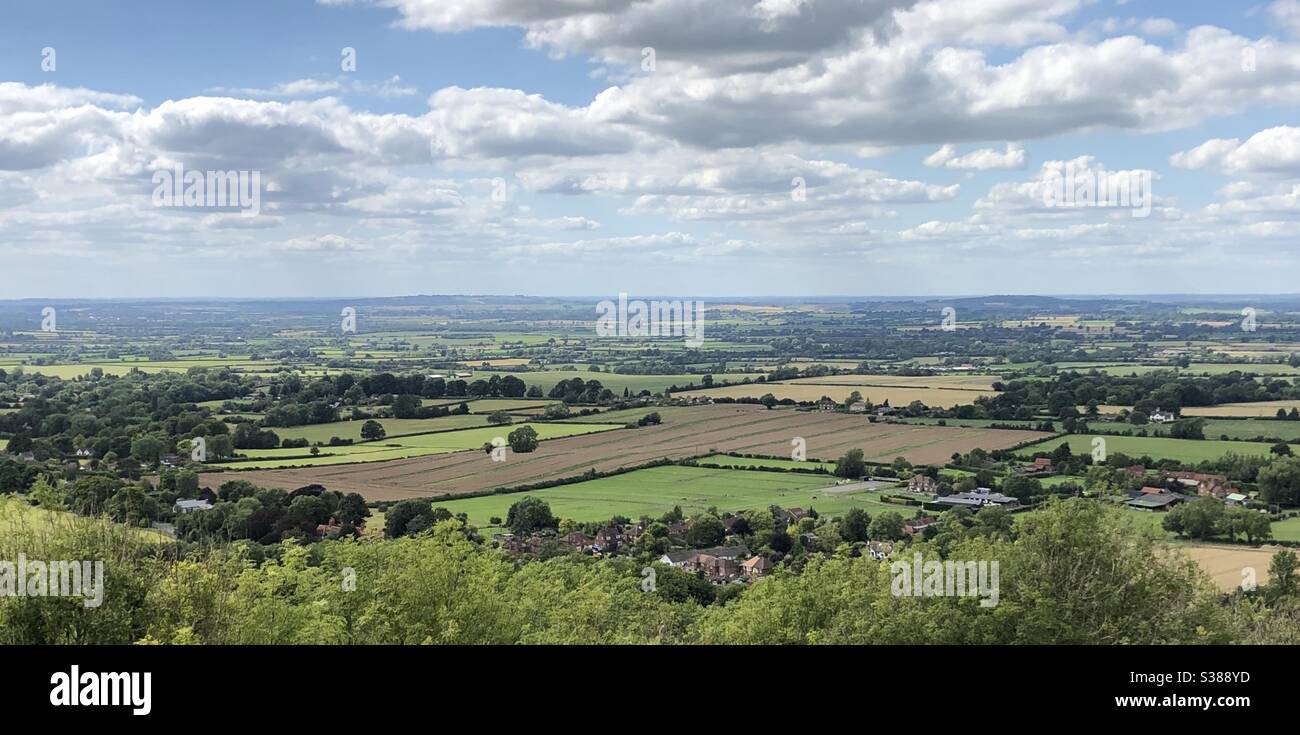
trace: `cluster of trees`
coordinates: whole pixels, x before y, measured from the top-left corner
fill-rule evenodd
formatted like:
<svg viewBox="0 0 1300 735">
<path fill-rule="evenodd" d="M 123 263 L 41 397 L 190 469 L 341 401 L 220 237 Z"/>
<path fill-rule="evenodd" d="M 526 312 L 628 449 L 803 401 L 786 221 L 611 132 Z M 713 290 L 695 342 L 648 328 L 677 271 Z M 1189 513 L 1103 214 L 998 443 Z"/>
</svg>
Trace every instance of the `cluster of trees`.
<svg viewBox="0 0 1300 735">
<path fill-rule="evenodd" d="M 1241 535 L 1249 544 L 1271 537 L 1271 520 L 1268 514 L 1236 506 L 1228 506 L 1214 497 L 1202 497 L 1173 507 L 1162 519 L 1162 527 L 1166 530 L 1187 538 L 1204 539 L 1223 536 L 1232 541 Z"/>
<path fill-rule="evenodd" d="M 104 606 L 91 610 L 71 598 L 0 597 L 0 643 L 164 644 L 417 644 L 708 643 L 749 644 L 870 643 L 901 644 L 1086 644 L 1297 643 L 1300 637 L 1295 558 L 1275 557 L 1268 586 L 1224 598 L 1194 563 L 1179 554 L 1162 553 L 1114 511 L 1088 501 L 1057 501 L 1008 532 L 981 526 L 972 518 L 946 519 L 952 527 L 908 548 L 928 559 L 995 560 L 1000 563 L 999 604 L 987 609 L 974 597 L 894 596 L 889 563 L 846 554 L 810 555 L 798 571 L 785 566 L 746 590 L 732 584 L 725 604 L 706 604 L 696 597 L 700 581 L 656 564 L 656 585 L 645 586 L 642 560 L 568 555 L 522 563 L 467 536 L 454 518 L 417 533 L 379 542 L 326 541 L 307 548 L 289 541 L 252 554 L 243 542 L 171 555 L 124 528 L 87 520 L 52 532 L 21 528 L 0 537 L 0 557 L 105 559 Z"/>
</svg>

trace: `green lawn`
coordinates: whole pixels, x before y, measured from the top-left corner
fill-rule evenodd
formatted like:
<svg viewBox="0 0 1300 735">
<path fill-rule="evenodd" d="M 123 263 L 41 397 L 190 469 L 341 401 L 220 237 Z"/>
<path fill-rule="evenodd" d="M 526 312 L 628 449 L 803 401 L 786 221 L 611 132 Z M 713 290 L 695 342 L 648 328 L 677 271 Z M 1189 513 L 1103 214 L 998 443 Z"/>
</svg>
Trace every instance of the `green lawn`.
<svg viewBox="0 0 1300 735">
<path fill-rule="evenodd" d="M 20 529 L 27 529 L 35 532 L 71 529 L 76 524 L 112 523 L 107 518 L 101 519 L 88 518 L 64 511 L 50 511 L 31 505 L 24 499 L 10 495 L 0 497 L 0 537 L 12 536 Z M 163 533 L 149 528 L 133 528 L 131 532 L 143 540 L 166 542 L 172 541 L 170 537 Z"/>
<path fill-rule="evenodd" d="M 518 426 L 502 426 L 416 435 L 336 447 L 322 447 L 320 456 L 308 457 L 306 449 L 242 450 L 251 459 L 221 464 L 229 469 L 268 469 L 330 465 L 361 462 L 373 462 L 422 456 L 479 448 L 497 437 L 505 438 Z M 624 428 L 622 424 L 539 424 L 530 424 L 537 432 L 539 439 L 550 439 Z"/>
<path fill-rule="evenodd" d="M 1191 463 L 1216 459 L 1228 453 L 1252 456 L 1267 456 L 1271 445 L 1265 443 L 1210 440 L 1194 440 L 1146 437 L 1103 436 L 1107 453 L 1121 453 L 1134 457 L 1148 455 L 1155 459 L 1165 458 Z M 1021 456 L 1029 456 L 1036 452 L 1051 451 L 1064 442 L 1069 444 L 1072 454 L 1091 454 L 1094 435 L 1086 434 L 1076 434 L 1052 439 L 1023 448 L 1016 453 Z"/>
<path fill-rule="evenodd" d="M 434 502 L 454 513 L 466 512 L 474 525 L 486 526 L 491 516 L 505 518 L 511 505 L 529 495 L 544 499 L 557 517 L 585 521 L 598 521 L 620 514 L 634 519 L 643 515 L 658 516 L 679 505 L 688 517 L 715 506 L 722 512 L 764 508 L 771 506 L 814 508 L 822 514 L 838 515 L 853 507 L 864 507 L 872 514 L 890 509 L 908 517 L 916 510 L 912 507 L 880 503 L 878 494 L 866 492 L 834 493 L 833 478 L 797 473 L 782 473 L 742 470 L 664 466 L 634 471 L 629 473 L 525 493 L 515 493 Z"/>
<path fill-rule="evenodd" d="M 1300 542 L 1300 517 L 1293 517 L 1282 521 L 1275 522 L 1271 525 L 1274 540 Z"/>
</svg>

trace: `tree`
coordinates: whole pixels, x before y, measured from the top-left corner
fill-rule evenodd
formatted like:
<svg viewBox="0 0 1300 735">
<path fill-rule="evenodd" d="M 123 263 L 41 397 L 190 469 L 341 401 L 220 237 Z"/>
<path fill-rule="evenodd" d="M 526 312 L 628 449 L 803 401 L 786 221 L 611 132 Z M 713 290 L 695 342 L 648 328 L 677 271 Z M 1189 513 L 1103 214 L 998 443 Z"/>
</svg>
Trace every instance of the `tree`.
<svg viewBox="0 0 1300 735">
<path fill-rule="evenodd" d="M 341 500 L 338 508 L 335 512 L 335 517 L 340 523 L 354 527 L 359 526 L 363 523 L 365 518 L 370 517 L 371 513 L 363 497 L 357 493 L 348 493 Z"/>
<path fill-rule="evenodd" d="M 385 514 L 385 537 L 390 538 L 397 538 L 408 534 L 408 528 L 416 518 L 432 516 L 431 500 L 423 499 L 413 499 L 402 501 L 388 508 Z M 421 524 L 417 521 L 416 525 L 417 529 Z"/>
<path fill-rule="evenodd" d="M 509 413 L 503 410 L 498 410 L 489 414 L 487 418 L 487 422 L 492 425 L 507 425 L 512 423 L 513 419 Z"/>
<path fill-rule="evenodd" d="M 1277 596 L 1289 596 L 1296 590 L 1296 573 L 1300 563 L 1295 552 L 1290 550 L 1283 550 L 1274 554 L 1270 562 L 1269 570 L 1270 586 Z"/>
<path fill-rule="evenodd" d="M 378 421 L 372 420 L 367 420 L 362 426 L 360 432 L 362 439 L 369 440 L 374 440 L 383 439 L 386 435 L 386 431 L 382 425 Z"/>
<path fill-rule="evenodd" d="M 1203 497 L 1190 502 L 1184 503 L 1170 510 L 1162 521 L 1162 528 L 1188 538 L 1204 539 L 1230 531 L 1226 524 L 1227 519 L 1223 503 L 1212 497 Z"/>
<path fill-rule="evenodd" d="M 868 532 L 871 539 L 879 541 L 901 539 L 905 535 L 903 530 L 904 520 L 899 513 L 892 511 L 886 511 L 879 514 L 871 521 Z"/>
<path fill-rule="evenodd" d="M 866 466 L 863 449 L 851 449 L 839 458 L 834 469 L 834 475 L 841 478 L 860 478 L 866 474 Z"/>
<path fill-rule="evenodd" d="M 839 534 L 845 540 L 851 542 L 864 542 L 870 539 L 869 529 L 871 522 L 871 517 L 864 509 L 855 507 L 848 510 L 839 522 Z"/>
<path fill-rule="evenodd" d="M 1300 457 L 1282 457 L 1264 466 L 1258 472 L 1258 485 L 1260 492 L 1260 497 L 1264 502 L 1282 505 L 1300 505 Z"/>
<path fill-rule="evenodd" d="M 552 514 L 549 504 L 539 498 L 528 496 L 511 505 L 508 511 L 505 526 L 517 536 L 524 536 L 548 528 L 555 529 L 558 525 L 558 519 Z"/>
<path fill-rule="evenodd" d="M 1293 454 L 1288 443 L 1280 442 L 1270 447 L 1270 452 L 1275 455 L 1282 456 L 1290 456 Z"/>
<path fill-rule="evenodd" d="M 702 548 L 720 545 L 725 537 L 725 528 L 722 523 L 717 517 L 710 515 L 705 515 L 696 519 L 687 533 L 685 539 L 687 544 L 696 548 Z"/>
<path fill-rule="evenodd" d="M 535 451 L 538 445 L 537 432 L 530 426 L 524 425 L 509 433 L 507 440 L 512 450 L 516 453 L 527 453 Z"/>
</svg>

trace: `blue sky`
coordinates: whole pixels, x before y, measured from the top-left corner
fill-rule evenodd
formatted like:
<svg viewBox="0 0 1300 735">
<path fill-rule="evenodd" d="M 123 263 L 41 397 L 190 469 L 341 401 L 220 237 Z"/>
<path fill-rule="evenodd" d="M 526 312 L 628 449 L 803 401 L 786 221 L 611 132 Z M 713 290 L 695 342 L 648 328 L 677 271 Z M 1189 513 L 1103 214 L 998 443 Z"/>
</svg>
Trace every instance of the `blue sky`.
<svg viewBox="0 0 1300 735">
<path fill-rule="evenodd" d="M 1237 3 L 1082 0 L 308 0 L 211 4 L 63 2 L 7 3 L 0 19 L 0 297 L 396 295 L 410 293 L 853 295 L 1020 293 L 1297 292 L 1294 249 L 1300 236 L 1300 0 Z M 155 175 L 179 165 L 190 171 L 258 172 L 257 213 L 248 207 L 158 206 Z M 1079 178 L 1150 180 L 1149 207 L 1060 207 L 1043 197 L 1066 161 Z M 356 70 L 340 67 L 344 48 L 356 49 Z"/>
</svg>

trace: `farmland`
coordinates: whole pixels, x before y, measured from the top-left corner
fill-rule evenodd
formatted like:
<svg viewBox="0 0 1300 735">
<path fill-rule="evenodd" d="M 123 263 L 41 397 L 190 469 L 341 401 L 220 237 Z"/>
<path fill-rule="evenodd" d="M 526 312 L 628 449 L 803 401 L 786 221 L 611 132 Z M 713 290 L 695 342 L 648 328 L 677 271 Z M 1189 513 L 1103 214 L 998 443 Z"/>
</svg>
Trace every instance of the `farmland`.
<svg viewBox="0 0 1300 735">
<path fill-rule="evenodd" d="M 1191 463 L 1218 459 L 1229 453 L 1250 456 L 1269 456 L 1271 446 L 1266 443 L 1239 441 L 1201 440 L 1144 437 L 1114 436 L 1103 436 L 1107 453 L 1122 453 L 1131 457 L 1150 456 L 1154 458 L 1166 458 Z M 1091 454 L 1094 435 L 1075 434 L 1023 448 L 1017 453 L 1023 456 L 1029 456 L 1036 452 L 1051 451 L 1062 443 L 1067 443 L 1072 453 Z"/>
<path fill-rule="evenodd" d="M 913 401 L 920 401 L 928 406 L 947 407 L 971 403 L 980 396 L 995 394 L 990 390 L 894 386 L 871 386 L 860 384 L 833 384 L 817 382 L 775 382 L 771 383 L 755 383 L 694 391 L 689 395 L 736 398 L 758 398 L 770 393 L 779 400 L 790 399 L 799 402 L 815 402 L 825 395 L 842 403 L 854 392 L 860 393 L 863 398 L 877 404 L 887 401 L 896 406 L 909 404 Z"/>
<path fill-rule="evenodd" d="M 771 506 L 814 508 L 822 513 L 840 514 L 852 507 L 864 507 L 874 513 L 885 509 L 899 511 L 901 506 L 889 506 L 879 502 L 875 493 L 834 493 L 834 478 L 803 474 L 671 466 L 644 469 L 629 473 L 526 493 L 516 493 L 436 502 L 453 513 L 467 512 L 471 523 L 486 526 L 490 517 L 505 517 L 510 506 L 529 494 L 544 499 L 557 516 L 582 521 L 604 520 L 616 515 L 636 518 L 646 515 L 657 517 L 679 505 L 687 515 L 695 515 L 711 507 L 732 511 L 761 509 Z"/>
<path fill-rule="evenodd" d="M 357 492 L 372 500 L 390 500 L 425 495 L 475 492 L 576 476 L 591 469 L 601 472 L 641 465 L 662 458 L 678 459 L 722 452 L 789 456 L 794 438 L 803 438 L 809 459 L 833 460 L 849 449 L 862 448 L 868 460 L 887 462 L 901 455 L 915 463 L 944 463 L 955 452 L 965 452 L 977 447 L 1006 448 L 1043 436 L 1039 432 L 871 423 L 862 416 L 786 410 L 769 411 L 760 407 L 715 405 L 685 408 L 664 417 L 662 425 L 543 441 L 535 452 L 520 455 L 511 453 L 505 462 L 493 462 L 482 452 L 463 452 L 405 459 L 382 453 L 383 466 L 356 465 L 242 473 L 239 477 L 264 485 L 290 489 L 313 483 L 348 492 Z M 467 442 L 466 450 L 491 439 L 491 429 L 429 435 L 429 441 L 444 442 L 457 435 L 477 434 L 476 442 Z M 299 460 L 280 463 L 328 465 L 351 461 L 344 455 L 315 461 Z M 221 477 L 205 476 L 205 483 L 221 482 Z M 260 460 L 256 466 L 270 470 L 267 460 Z M 424 438 L 414 437 L 425 450 Z M 393 453 L 413 450 L 394 448 Z M 586 425 L 560 424 L 571 428 Z"/>
<path fill-rule="evenodd" d="M 356 444 L 322 448 L 318 456 L 306 456 L 306 450 L 300 448 L 284 449 L 249 450 L 245 452 L 251 459 L 229 462 L 224 465 L 227 469 L 240 470 L 272 469 L 290 467 L 316 467 L 354 463 L 369 463 L 478 449 L 499 437 L 503 440 L 516 426 L 501 426 L 484 428 L 417 434 Z M 624 428 L 615 424 L 578 424 L 540 423 L 531 425 L 541 440 L 595 433 Z M 483 452 L 476 451 L 478 457 L 487 459 Z"/>
</svg>

